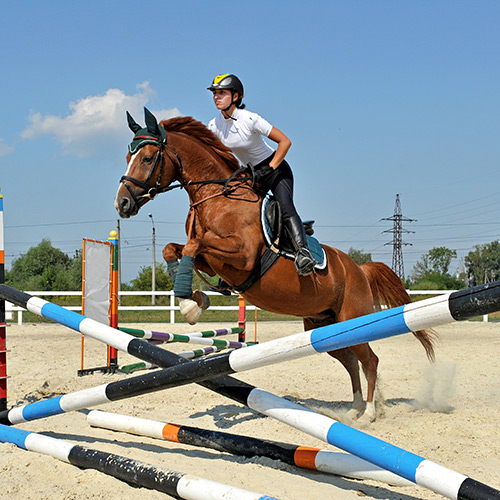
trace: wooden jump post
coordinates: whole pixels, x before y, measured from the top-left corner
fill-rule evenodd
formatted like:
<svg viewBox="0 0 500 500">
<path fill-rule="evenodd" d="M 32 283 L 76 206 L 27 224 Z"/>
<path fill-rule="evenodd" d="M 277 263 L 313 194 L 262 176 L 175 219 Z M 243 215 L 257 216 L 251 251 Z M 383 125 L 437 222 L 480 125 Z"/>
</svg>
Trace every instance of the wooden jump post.
<svg viewBox="0 0 500 500">
<path fill-rule="evenodd" d="M 203 361 L 181 362 L 174 355 L 138 339 L 129 340 L 118 334 L 126 335 L 75 313 L 4 285 L 0 285 L 0 296 L 29 310 L 107 343 L 146 361 L 158 362 L 160 366 L 168 366 L 168 358 L 179 365 L 149 374 L 30 404 L 0 413 L 0 423 L 11 424 L 41 418 L 111 401 L 118 400 L 196 381 L 203 385 L 259 411 L 291 425 L 413 482 L 452 499 L 473 500 L 485 500 L 500 499 L 500 492 L 486 485 L 340 423 L 226 376 L 205 380 L 223 373 L 237 372 L 286 360 L 410 332 L 500 310 L 500 281 L 469 289 L 353 319 L 233 352 Z"/>
</svg>

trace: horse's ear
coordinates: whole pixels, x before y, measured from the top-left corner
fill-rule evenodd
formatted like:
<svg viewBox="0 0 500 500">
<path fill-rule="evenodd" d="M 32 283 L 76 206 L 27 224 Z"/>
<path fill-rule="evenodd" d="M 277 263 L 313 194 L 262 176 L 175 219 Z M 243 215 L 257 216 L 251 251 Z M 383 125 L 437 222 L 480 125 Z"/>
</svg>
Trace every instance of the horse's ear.
<svg viewBox="0 0 500 500">
<path fill-rule="evenodd" d="M 153 135 L 159 137 L 161 135 L 158 123 L 156 117 L 146 108 L 144 108 L 145 116 L 145 120 L 146 126 L 149 132 Z"/>
<path fill-rule="evenodd" d="M 133 118 L 128 111 L 126 112 L 128 124 L 130 129 L 135 133 L 137 133 L 141 128 L 141 126 L 137 124 Z"/>
</svg>

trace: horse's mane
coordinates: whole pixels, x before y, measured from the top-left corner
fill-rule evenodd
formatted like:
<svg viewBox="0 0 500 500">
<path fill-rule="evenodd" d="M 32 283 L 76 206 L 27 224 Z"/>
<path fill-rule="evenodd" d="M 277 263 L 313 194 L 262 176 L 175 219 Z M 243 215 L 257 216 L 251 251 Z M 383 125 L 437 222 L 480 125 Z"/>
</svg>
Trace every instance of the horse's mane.
<svg viewBox="0 0 500 500">
<path fill-rule="evenodd" d="M 191 117 L 177 117 L 159 122 L 164 128 L 167 131 L 183 133 L 191 136 L 197 139 L 209 147 L 231 167 L 236 171 L 239 167 L 238 160 L 235 158 L 230 149 L 225 146 L 214 133 L 207 128 L 204 124 Z"/>
</svg>

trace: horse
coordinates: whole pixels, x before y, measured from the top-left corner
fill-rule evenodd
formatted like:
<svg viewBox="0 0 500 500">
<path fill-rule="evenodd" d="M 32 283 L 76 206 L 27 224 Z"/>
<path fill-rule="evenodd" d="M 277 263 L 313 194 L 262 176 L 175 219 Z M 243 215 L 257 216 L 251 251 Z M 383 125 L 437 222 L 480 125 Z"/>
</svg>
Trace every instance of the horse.
<svg viewBox="0 0 500 500">
<path fill-rule="evenodd" d="M 190 117 L 178 117 L 159 122 L 145 107 L 146 128 L 141 128 L 127 112 L 129 126 L 135 134 L 127 155 L 127 171 L 120 181 L 114 204 L 120 216 L 125 219 L 136 215 L 143 206 L 158 194 L 177 188 L 186 189 L 190 203 L 186 224 L 187 241 L 185 245 L 168 243 L 163 250 L 163 257 L 175 282 L 174 291 L 182 312 L 189 323 L 195 324 L 208 304 L 203 293 L 192 291 L 193 268 L 212 276 L 217 275 L 231 287 L 237 288 L 250 278 L 266 249 L 260 219 L 260 208 L 263 195 L 254 188 L 251 177 L 240 165 L 229 149 L 202 123 Z M 327 259 L 327 267 L 308 276 L 298 276 L 292 260 L 279 257 L 262 276 L 258 276 L 242 294 L 245 299 L 259 308 L 277 313 L 301 317 L 307 330 L 369 314 L 382 306 L 394 307 L 412 302 L 399 278 L 386 264 L 374 262 L 358 265 L 345 253 L 330 246 L 322 245 Z M 351 380 L 353 400 L 348 416 L 367 423 L 376 419 L 375 398 L 378 358 L 368 343 L 328 352 L 346 368 Z M 429 359 L 434 360 L 435 332 L 422 330 L 413 333 L 424 348 Z M 360 377 L 359 362 L 367 379 L 367 394 L 364 402 Z"/>
</svg>

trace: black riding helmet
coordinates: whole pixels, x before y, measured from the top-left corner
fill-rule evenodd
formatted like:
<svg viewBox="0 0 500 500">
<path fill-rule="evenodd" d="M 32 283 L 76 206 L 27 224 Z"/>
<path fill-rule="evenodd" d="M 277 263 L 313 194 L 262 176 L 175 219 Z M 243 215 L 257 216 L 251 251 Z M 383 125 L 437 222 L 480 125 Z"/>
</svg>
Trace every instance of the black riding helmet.
<svg viewBox="0 0 500 500">
<path fill-rule="evenodd" d="M 239 78 L 235 75 L 231 74 L 220 74 L 215 77 L 212 82 L 211 86 L 206 89 L 211 91 L 220 90 L 231 90 L 233 97 L 236 92 L 238 95 L 238 100 L 234 103 L 238 108 L 242 108 L 245 106 L 241 104 L 244 94 L 244 90 L 243 85 Z"/>
<path fill-rule="evenodd" d="M 211 91 L 220 89 L 223 90 L 230 90 L 238 94 L 243 98 L 244 92 L 243 85 L 239 78 L 235 75 L 231 74 L 220 74 L 215 77 L 210 87 L 206 88 Z"/>
</svg>

